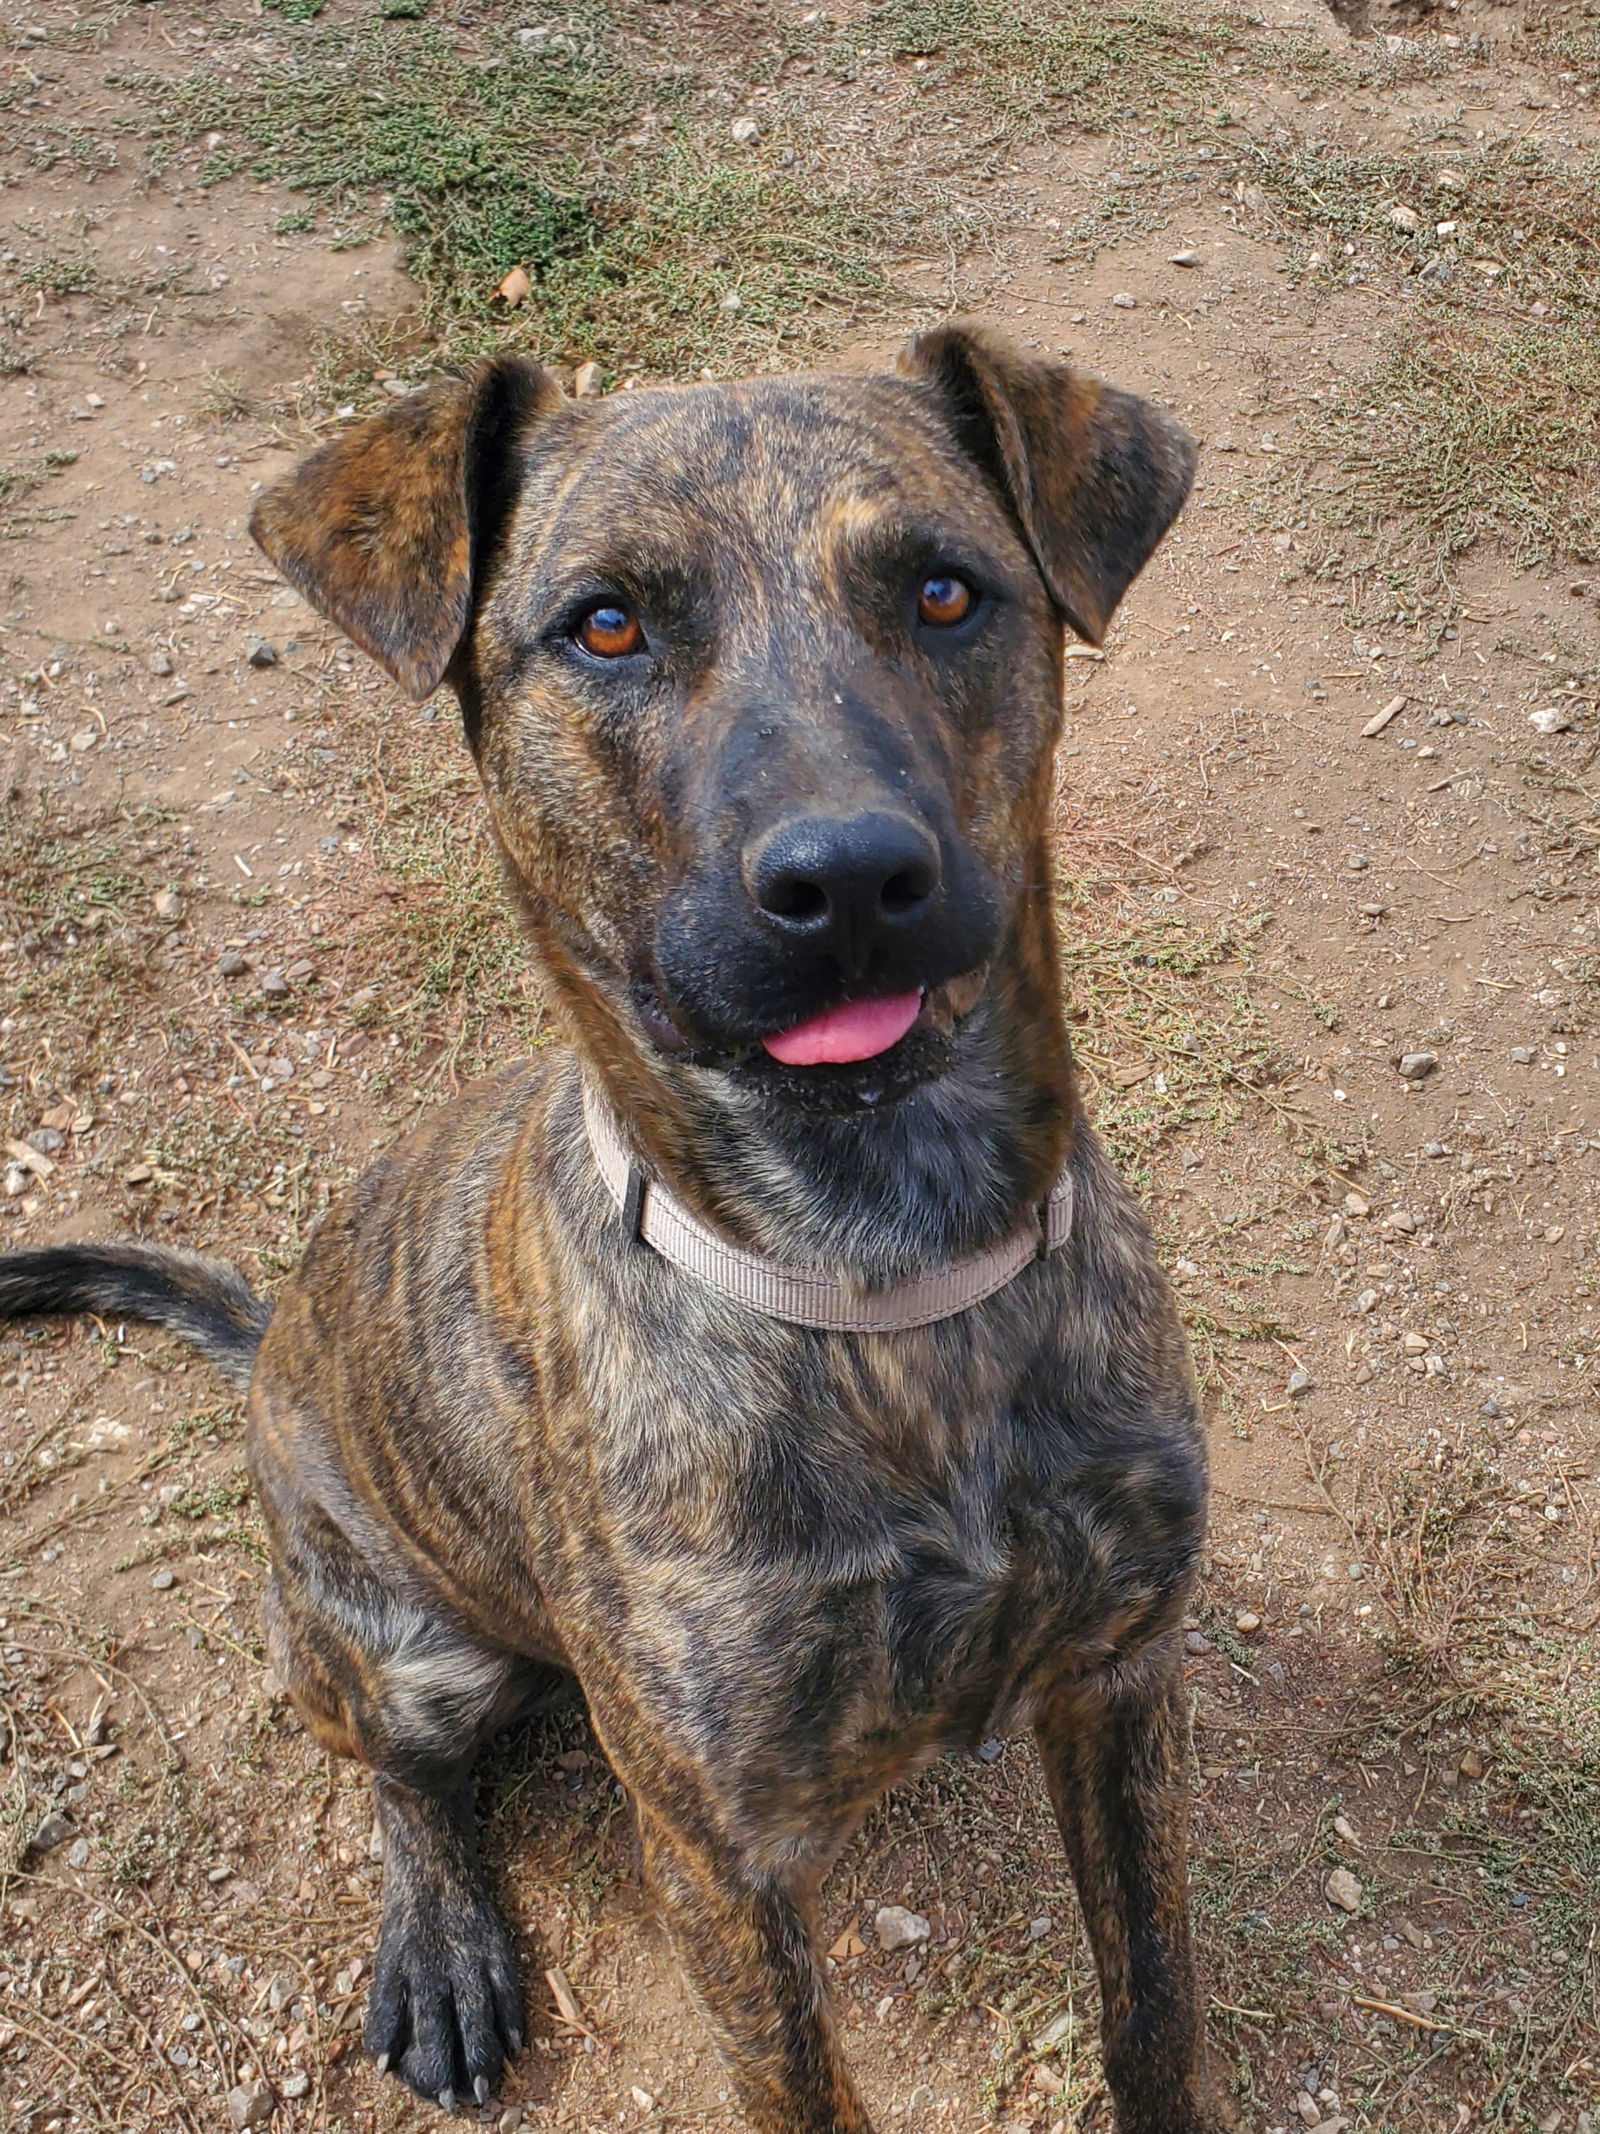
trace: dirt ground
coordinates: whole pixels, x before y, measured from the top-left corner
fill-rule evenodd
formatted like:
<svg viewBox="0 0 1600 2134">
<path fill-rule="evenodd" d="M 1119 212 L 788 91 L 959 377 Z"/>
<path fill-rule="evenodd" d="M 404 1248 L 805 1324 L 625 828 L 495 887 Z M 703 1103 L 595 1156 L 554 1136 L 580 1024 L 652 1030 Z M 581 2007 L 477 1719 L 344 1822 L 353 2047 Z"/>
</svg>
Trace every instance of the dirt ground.
<svg viewBox="0 0 1600 2134">
<path fill-rule="evenodd" d="M 954 303 L 1173 405 L 1207 442 L 1195 498 L 1105 648 L 1073 660 L 1060 784 L 1063 941 L 1090 1101 L 1149 1204 L 1193 1330 L 1213 1427 L 1214 1525 L 1191 1652 L 1197 1917 L 1215 2044 L 1250 2128 L 1594 2131 L 1600 2111 L 1600 1559 L 1600 1099 L 1597 700 L 1600 696 L 1600 12 L 1593 0 L 1260 1 L 1247 12 L 937 0 L 870 7 L 623 5 L 605 15 L 469 0 L 28 0 L 0 38 L 0 1246 L 135 1232 L 225 1251 L 270 1287 L 336 1190 L 482 1063 L 549 1036 L 500 901 L 451 707 L 412 708 L 272 577 L 244 533 L 252 492 L 331 426 L 466 349 L 509 337 L 605 384 L 826 358 L 863 367 Z M 242 1471 L 237 1406 L 173 1345 L 128 1326 L 20 1327 L 0 1333 L 0 2105 L 7 2129 L 219 2127 L 258 2109 L 282 2132 L 417 2128 L 439 2116 L 374 2075 L 358 2046 L 379 1876 L 361 1777 L 317 1755 L 263 1668 L 257 1617 L 264 1558 Z M 826 1921 L 849 2048 L 883 2127 L 1105 2129 L 1092 1980 L 1031 1748 L 1018 1739 L 937 1767 L 878 1811 L 830 1884 Z M 627 1808 L 573 1705 L 498 1748 L 486 1777 L 489 1848 L 524 1941 L 534 2041 L 489 2118 L 508 2128 L 736 2124 L 640 1886 Z M 567 229 L 514 313 L 493 291 L 531 253 L 495 215 L 545 172 Z M 871 1923 L 886 1902 L 926 1915 L 928 1943 L 888 1956 Z"/>
</svg>

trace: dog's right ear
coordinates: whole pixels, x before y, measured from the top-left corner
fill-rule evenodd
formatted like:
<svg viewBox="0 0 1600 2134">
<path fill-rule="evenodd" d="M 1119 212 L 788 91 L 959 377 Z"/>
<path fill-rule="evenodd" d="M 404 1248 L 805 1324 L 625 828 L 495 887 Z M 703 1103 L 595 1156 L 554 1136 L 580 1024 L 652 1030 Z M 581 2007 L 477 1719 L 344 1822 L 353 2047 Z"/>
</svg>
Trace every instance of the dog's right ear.
<svg viewBox="0 0 1600 2134">
<path fill-rule="evenodd" d="M 249 526 L 256 541 L 289 582 L 420 702 L 438 687 L 467 628 L 484 553 L 509 501 L 516 445 L 531 424 L 565 403 L 560 387 L 548 373 L 521 358 L 488 361 L 402 399 L 323 446 L 257 501 Z"/>
</svg>

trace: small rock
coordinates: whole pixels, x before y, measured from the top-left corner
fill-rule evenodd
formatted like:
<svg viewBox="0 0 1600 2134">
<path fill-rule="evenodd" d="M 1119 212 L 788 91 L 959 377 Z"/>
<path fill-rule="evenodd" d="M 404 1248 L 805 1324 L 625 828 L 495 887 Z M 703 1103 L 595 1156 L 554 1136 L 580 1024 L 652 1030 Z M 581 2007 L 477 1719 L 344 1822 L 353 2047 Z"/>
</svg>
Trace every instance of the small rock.
<svg viewBox="0 0 1600 2134">
<path fill-rule="evenodd" d="M 732 314 L 737 313 L 742 309 L 742 298 L 738 291 L 729 291 L 721 298 L 719 307 L 723 312 Z"/>
<path fill-rule="evenodd" d="M 249 646 L 246 656 L 247 662 L 251 667 L 259 669 L 271 668 L 278 663 L 279 655 L 275 646 L 264 640 L 256 640 Z"/>
<path fill-rule="evenodd" d="M 524 2123 L 523 2106 L 515 2105 L 510 2107 L 501 2114 L 497 2123 L 497 2134 L 518 2134 Z"/>
<path fill-rule="evenodd" d="M 1310 1372 L 1302 1366 L 1292 1371 L 1286 1385 L 1287 1396 L 1292 1400 L 1302 1398 L 1314 1389 L 1315 1382 Z"/>
<path fill-rule="evenodd" d="M 1236 1614 L 1234 1625 L 1236 1631 L 1243 1635 L 1252 1635 L 1260 1630 L 1262 1618 L 1252 1610 L 1241 1610 Z"/>
<path fill-rule="evenodd" d="M 220 975 L 227 978 L 236 977 L 247 974 L 251 967 L 246 958 L 237 951 L 228 950 L 220 957 L 217 966 Z"/>
<path fill-rule="evenodd" d="M 38 1154 L 48 1158 L 57 1154 L 64 1145 L 65 1136 L 59 1128 L 42 1126 L 31 1130 L 23 1137 L 27 1145 Z"/>
<path fill-rule="evenodd" d="M 733 121 L 730 127 L 730 136 L 738 145 L 751 145 L 760 140 L 762 134 L 762 130 L 759 120 L 752 116 L 746 115 Z"/>
<path fill-rule="evenodd" d="M 1437 1054 L 1428 1050 L 1402 1054 L 1397 1068 L 1403 1078 L 1414 1081 L 1424 1079 L 1436 1070 L 1439 1063 Z"/>
<path fill-rule="evenodd" d="M 1201 255 L 1197 250 L 1186 248 L 1168 256 L 1168 263 L 1185 268 L 1197 268 L 1202 264 Z"/>
<path fill-rule="evenodd" d="M 1358 872 L 1367 870 L 1370 864 L 1368 857 L 1360 853 L 1351 853 L 1347 859 L 1347 866 L 1349 870 Z"/>
<path fill-rule="evenodd" d="M 147 663 L 149 672 L 156 677 L 170 677 L 174 671 L 174 665 L 170 654 L 163 650 L 159 650 L 150 655 Z"/>
<path fill-rule="evenodd" d="M 290 996 L 291 989 L 287 980 L 280 971 L 270 970 L 263 973 L 261 979 L 261 992 L 268 999 L 284 999 Z"/>
<path fill-rule="evenodd" d="M 1537 1047 L 1531 1046 L 1517 1046 L 1511 1048 L 1510 1057 L 1513 1063 L 1521 1065 L 1531 1065 L 1535 1063 L 1538 1055 Z"/>
<path fill-rule="evenodd" d="M 1402 1234 L 1411 1235 L 1416 1233 L 1418 1226 L 1415 1216 L 1410 1211 L 1392 1211 L 1385 1221 L 1386 1227 Z"/>
<path fill-rule="evenodd" d="M 1410 232 L 1416 231 L 1420 227 L 1421 218 L 1416 211 L 1403 205 L 1396 205 L 1389 210 L 1389 220 L 1393 226 L 1403 231 Z"/>
<path fill-rule="evenodd" d="M 1320 2104 L 1307 2092 L 1303 2091 L 1296 2097 L 1295 2110 L 1303 2125 L 1308 2129 L 1316 2127 L 1321 2122 L 1322 2114 Z"/>
<path fill-rule="evenodd" d="M 276 2097 L 267 2082 L 257 2081 L 246 2085 L 240 2085 L 229 2092 L 227 2102 L 230 2124 L 236 2129 L 242 2130 L 262 2126 L 276 2110 Z"/>
<path fill-rule="evenodd" d="M 880 1948 L 889 1951 L 927 1942 L 932 1934 L 928 1919 L 901 1906 L 887 1905 L 879 1908 L 874 1915 L 874 1926 Z"/>
<path fill-rule="evenodd" d="M 1571 729 L 1573 721 L 1569 712 L 1561 707 L 1546 707 L 1528 713 L 1528 722 L 1541 736 L 1550 737 Z M 75 736 L 73 746 L 78 745 Z"/>
<path fill-rule="evenodd" d="M 1040 1915 L 1031 1921 L 1028 1932 L 1029 1942 L 1036 1942 L 1045 1938 L 1052 1932 L 1054 1925 L 1053 1917 L 1049 1915 Z"/>
<path fill-rule="evenodd" d="M 1403 1336 L 1403 1350 L 1409 1355 L 1421 1355 L 1426 1353 L 1431 1344 L 1426 1336 L 1411 1330 Z"/>
<path fill-rule="evenodd" d="M 602 374 L 600 365 L 594 361 L 587 361 L 579 365 L 574 375 L 574 395 L 578 398 L 600 397 L 602 393 Z"/>
<path fill-rule="evenodd" d="M 73 1844 L 67 1856 L 68 1865 L 75 1869 L 81 1869 L 89 1865 L 91 1850 L 88 1839 L 80 1837 Z"/>
<path fill-rule="evenodd" d="M 171 1590 L 176 1584 L 176 1575 L 170 1566 L 162 1566 L 153 1575 L 150 1581 L 152 1589 L 159 1592 Z"/>
<path fill-rule="evenodd" d="M 69 746 L 73 751 L 81 754 L 91 751 L 97 744 L 99 737 L 97 730 L 92 728 L 85 728 L 75 733 L 70 737 Z"/>
<path fill-rule="evenodd" d="M 1358 1219 L 1366 1218 L 1370 1212 L 1370 1202 L 1364 1195 L 1352 1190 L 1346 1194 L 1343 1204 L 1343 1212 L 1348 1216 Z"/>
<path fill-rule="evenodd" d="M 653 2094 L 638 2085 L 633 2085 L 630 2092 L 633 2103 L 640 2111 L 649 2112 L 654 2110 L 656 2101 Z"/>
<path fill-rule="evenodd" d="M 183 917 L 183 907 L 181 898 L 176 891 L 163 890 L 156 893 L 153 899 L 153 909 L 156 916 L 164 920 L 175 922 Z"/>
<path fill-rule="evenodd" d="M 1186 1652 L 1197 1657 L 1208 1655 L 1214 1650 L 1214 1644 L 1198 1629 L 1186 1632 L 1184 1642 Z"/>
<path fill-rule="evenodd" d="M 30 1849 L 36 1853 L 47 1854 L 57 1849 L 76 1835 L 75 1826 L 69 1818 L 58 1811 L 52 1811 L 44 1817 L 34 1831 L 29 1841 Z"/>
<path fill-rule="evenodd" d="M 310 2076 L 303 2072 L 295 2072 L 284 2077 L 281 2084 L 282 2095 L 287 2099 L 296 2100 L 308 2094 L 311 2086 Z"/>
<path fill-rule="evenodd" d="M 1362 1885 L 1349 1869 L 1337 1866 L 1326 1877 L 1323 1890 L 1329 1902 L 1337 1908 L 1349 1914 L 1358 1913 L 1363 1899 Z"/>
<path fill-rule="evenodd" d="M 1481 1780 L 1485 1776 L 1486 1762 L 1481 1751 L 1474 1747 L 1468 1747 L 1461 1755 L 1457 1767 L 1460 1776 L 1471 1781 Z"/>
<path fill-rule="evenodd" d="M 1124 309 L 1136 308 L 1136 299 L 1130 292 L 1118 292 L 1113 295 L 1111 301 L 1114 307 Z"/>
<path fill-rule="evenodd" d="M 1336 1815 L 1333 1820 L 1333 1828 L 1337 1836 L 1347 1843 L 1359 1843 L 1357 1834 L 1353 1826 L 1344 1815 Z"/>
<path fill-rule="evenodd" d="M 1004 1741 L 997 1737 L 991 1737 L 980 1744 L 976 1752 L 977 1759 L 986 1764 L 992 1764 L 1000 1758 L 1004 1751 Z"/>
</svg>

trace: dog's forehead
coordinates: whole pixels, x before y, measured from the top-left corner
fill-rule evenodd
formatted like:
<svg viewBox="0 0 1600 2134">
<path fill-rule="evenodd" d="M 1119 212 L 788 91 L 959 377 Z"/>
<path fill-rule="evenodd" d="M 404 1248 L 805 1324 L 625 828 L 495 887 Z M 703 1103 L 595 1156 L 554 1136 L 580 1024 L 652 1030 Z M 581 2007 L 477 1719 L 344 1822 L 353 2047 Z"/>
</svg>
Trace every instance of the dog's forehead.
<svg viewBox="0 0 1600 2134">
<path fill-rule="evenodd" d="M 558 435 L 533 448 L 517 510 L 523 552 L 551 557 L 603 543 L 697 545 L 699 539 L 764 547 L 826 528 L 842 536 L 874 517 L 901 518 L 909 513 L 993 517 L 993 495 L 956 444 L 926 390 L 912 380 L 821 376 L 633 392 L 573 416 Z"/>
</svg>

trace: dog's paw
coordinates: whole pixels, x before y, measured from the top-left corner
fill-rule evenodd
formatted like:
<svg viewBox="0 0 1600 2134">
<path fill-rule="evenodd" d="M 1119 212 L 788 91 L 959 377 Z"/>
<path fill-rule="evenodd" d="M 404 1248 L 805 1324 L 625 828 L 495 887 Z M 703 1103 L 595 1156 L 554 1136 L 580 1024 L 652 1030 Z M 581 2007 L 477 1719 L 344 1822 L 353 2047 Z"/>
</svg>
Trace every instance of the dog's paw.
<svg viewBox="0 0 1600 2134">
<path fill-rule="evenodd" d="M 509 1936 L 497 1913 L 486 1902 L 447 1919 L 386 1921 L 375 1960 L 364 2026 L 364 2045 L 381 2070 L 393 2071 L 413 2089 L 450 2110 L 458 2103 L 487 2103 L 507 2061 L 521 2051 L 524 2042 L 521 1988 Z"/>
</svg>

